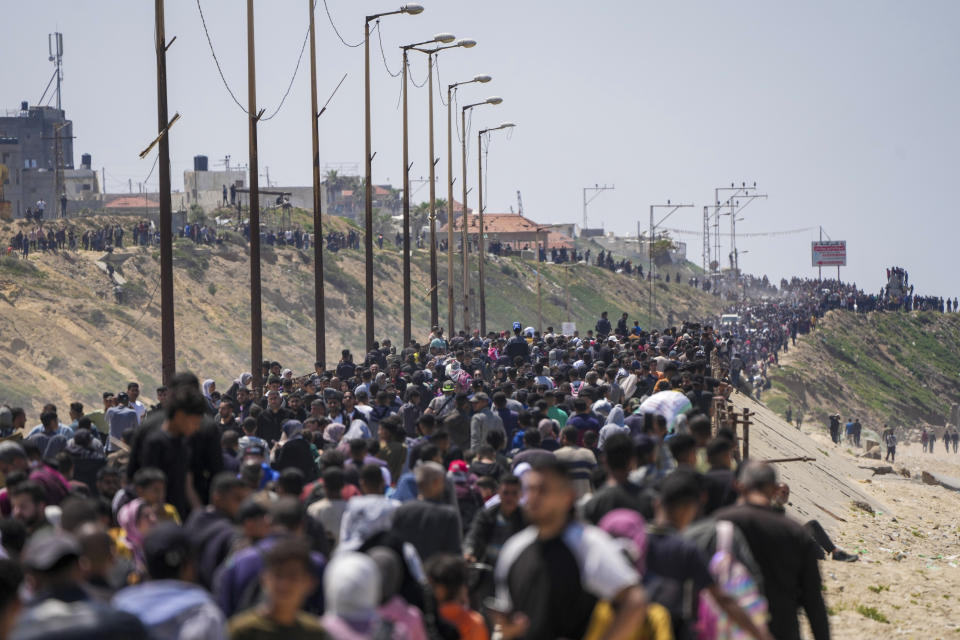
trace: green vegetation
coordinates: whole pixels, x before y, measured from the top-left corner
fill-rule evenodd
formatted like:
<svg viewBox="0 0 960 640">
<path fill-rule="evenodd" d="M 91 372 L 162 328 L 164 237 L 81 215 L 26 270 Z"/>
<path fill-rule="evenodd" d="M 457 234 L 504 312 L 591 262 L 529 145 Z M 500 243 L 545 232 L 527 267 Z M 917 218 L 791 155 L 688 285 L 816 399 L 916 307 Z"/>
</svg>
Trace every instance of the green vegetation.
<svg viewBox="0 0 960 640">
<path fill-rule="evenodd" d="M 865 617 L 884 624 L 889 624 L 888 618 L 882 613 L 874 607 L 865 606 L 861 604 L 856 606 L 856 611 Z"/>
<path fill-rule="evenodd" d="M 878 594 L 884 591 L 890 591 L 890 585 L 871 585 L 867 587 L 871 591 Z"/>
<path fill-rule="evenodd" d="M 956 385 L 960 375 L 960 316 L 930 312 L 869 314 L 832 311 L 813 334 L 801 337 L 797 347 L 785 356 L 790 364 L 772 371 L 772 388 L 763 400 L 781 415 L 788 406 L 804 409 L 808 422 L 824 423 L 829 413 L 840 412 L 844 417 L 856 416 L 876 431 L 883 424 L 914 426 L 920 422 L 942 424 L 952 401 L 956 401 Z"/>
<path fill-rule="evenodd" d="M 0 273 L 12 276 L 45 278 L 46 274 L 43 272 L 30 261 L 11 256 L 0 257 Z"/>
<path fill-rule="evenodd" d="M 198 282 L 202 282 L 205 278 L 206 271 L 209 267 L 209 260 L 207 256 L 198 253 L 197 249 L 197 245 L 188 240 L 177 239 L 173 244 L 173 258 L 175 266 L 185 269 L 190 278 Z"/>
</svg>

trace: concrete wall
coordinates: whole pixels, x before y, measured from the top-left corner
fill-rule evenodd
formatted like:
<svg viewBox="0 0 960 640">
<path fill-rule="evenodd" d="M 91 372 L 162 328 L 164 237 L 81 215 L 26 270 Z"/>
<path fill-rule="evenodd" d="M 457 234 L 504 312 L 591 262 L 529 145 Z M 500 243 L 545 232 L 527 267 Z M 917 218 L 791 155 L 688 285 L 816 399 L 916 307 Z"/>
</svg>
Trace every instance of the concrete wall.
<svg viewBox="0 0 960 640">
<path fill-rule="evenodd" d="M 65 175 L 73 166 L 73 123 L 66 120 L 64 111 L 49 107 L 33 107 L 25 112 L 15 112 L 19 115 L 0 117 L 0 138 L 9 139 L 0 145 L 0 162 L 8 167 L 10 174 L 9 184 L 5 184 L 5 199 L 11 203 L 11 212 L 14 217 L 24 217 L 27 208 L 34 208 L 38 199 L 47 201 L 47 217 L 52 216 L 60 203 L 55 190 L 56 140 L 57 128 L 65 124 L 59 131 Z M 68 191 L 68 198 L 74 196 Z"/>
</svg>

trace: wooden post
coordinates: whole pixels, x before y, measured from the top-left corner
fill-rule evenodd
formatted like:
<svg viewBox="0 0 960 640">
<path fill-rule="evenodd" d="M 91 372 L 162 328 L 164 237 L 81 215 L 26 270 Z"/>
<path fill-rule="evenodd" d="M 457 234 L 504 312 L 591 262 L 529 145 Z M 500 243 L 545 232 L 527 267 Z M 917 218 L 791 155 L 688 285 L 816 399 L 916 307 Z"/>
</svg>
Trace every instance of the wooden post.
<svg viewBox="0 0 960 640">
<path fill-rule="evenodd" d="M 743 460 L 745 461 L 749 459 L 749 430 L 751 423 L 750 419 L 751 415 L 750 410 L 744 407 L 742 416 L 743 432 Z"/>
</svg>

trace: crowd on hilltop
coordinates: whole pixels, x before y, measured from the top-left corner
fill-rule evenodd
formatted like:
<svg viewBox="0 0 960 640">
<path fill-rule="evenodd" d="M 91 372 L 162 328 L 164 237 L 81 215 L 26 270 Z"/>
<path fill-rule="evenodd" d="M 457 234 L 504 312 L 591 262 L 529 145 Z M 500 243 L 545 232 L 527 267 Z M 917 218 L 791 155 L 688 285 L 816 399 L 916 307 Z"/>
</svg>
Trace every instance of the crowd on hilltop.
<svg viewBox="0 0 960 640">
<path fill-rule="evenodd" d="M 906 278 L 907 272 L 903 270 L 888 270 L 888 285 L 882 288 L 878 294 L 868 294 L 857 288 L 856 284 L 844 283 L 834 280 L 803 279 L 794 277 L 789 281 L 785 279 L 781 281 L 780 292 L 810 300 L 815 298 L 822 310 L 843 309 L 865 313 L 875 311 L 936 311 L 942 313 L 959 312 L 960 302 L 956 297 L 952 299 L 935 296 L 915 296 L 913 285 L 908 286 Z M 892 273 L 902 274 L 902 288 L 895 286 L 890 278 Z"/>
<path fill-rule="evenodd" d="M 437 326 L 424 341 L 395 347 L 386 339 L 358 358 L 345 349 L 336 366 L 297 376 L 278 362 L 263 362 L 258 390 L 250 372 L 223 382 L 180 373 L 156 392 L 157 404 L 143 402 L 137 382 L 105 391 L 95 411 L 75 401 L 64 419 L 53 404 L 45 406 L 35 427 L 21 407 L 0 407 L 0 466 L 6 486 L 0 493 L 0 628 L 12 628 L 11 638 L 107 637 L 302 638 L 502 638 L 713 638 L 720 626 L 757 638 L 799 638 L 798 608 L 802 607 L 817 640 L 830 637 L 817 559 L 857 560 L 837 547 L 815 521 L 800 525 L 783 512 L 790 492 L 767 464 L 741 461 L 736 433 L 713 423 L 714 397 L 752 389 L 750 374 L 814 324 L 820 308 L 814 299 L 735 306 L 741 321 L 726 327 L 692 321 L 662 329 L 644 328 L 624 314 L 613 323 L 604 312 L 593 329 L 570 336 L 513 323 L 512 330 L 448 337 Z M 736 581 L 710 557 L 735 568 Z"/>
</svg>

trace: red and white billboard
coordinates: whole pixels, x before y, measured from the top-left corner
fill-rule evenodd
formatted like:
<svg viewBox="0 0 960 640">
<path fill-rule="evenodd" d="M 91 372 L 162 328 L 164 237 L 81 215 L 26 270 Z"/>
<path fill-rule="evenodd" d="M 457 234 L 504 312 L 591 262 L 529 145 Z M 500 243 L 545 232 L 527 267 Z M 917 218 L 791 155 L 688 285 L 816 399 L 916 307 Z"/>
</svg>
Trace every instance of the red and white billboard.
<svg viewBox="0 0 960 640">
<path fill-rule="evenodd" d="M 812 244 L 812 266 L 817 267 L 840 266 L 846 266 L 846 241 L 814 241 Z"/>
</svg>

